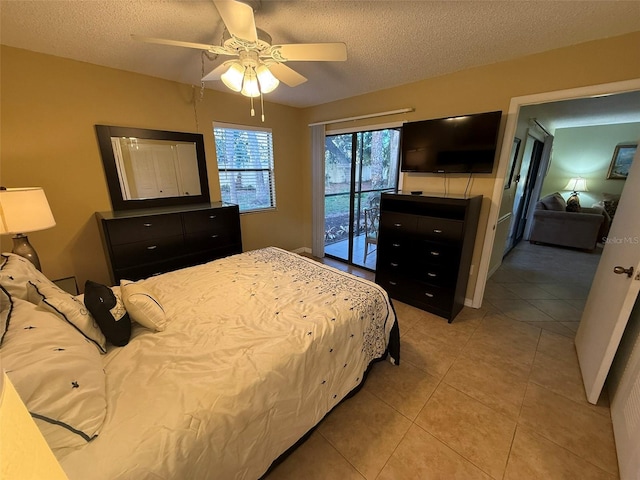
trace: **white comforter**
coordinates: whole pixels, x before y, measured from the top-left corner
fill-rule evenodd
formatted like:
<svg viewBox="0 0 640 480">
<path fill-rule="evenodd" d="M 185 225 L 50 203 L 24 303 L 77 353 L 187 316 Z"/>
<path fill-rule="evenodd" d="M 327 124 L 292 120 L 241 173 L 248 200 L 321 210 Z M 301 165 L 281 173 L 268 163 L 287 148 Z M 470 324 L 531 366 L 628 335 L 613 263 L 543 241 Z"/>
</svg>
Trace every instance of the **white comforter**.
<svg viewBox="0 0 640 480">
<path fill-rule="evenodd" d="M 395 317 L 384 290 L 375 284 L 275 247 L 237 255 L 203 265 L 150 278 L 143 283 L 155 292 L 170 318 L 166 331 L 154 333 L 139 326 L 135 328 L 129 346 L 111 349 L 105 357 L 108 411 L 105 423 L 97 438 L 78 450 L 55 452 L 70 479 L 254 479 L 260 477 L 272 462 L 326 415 L 349 392 L 359 384 L 369 363 L 384 354 Z"/>
</svg>

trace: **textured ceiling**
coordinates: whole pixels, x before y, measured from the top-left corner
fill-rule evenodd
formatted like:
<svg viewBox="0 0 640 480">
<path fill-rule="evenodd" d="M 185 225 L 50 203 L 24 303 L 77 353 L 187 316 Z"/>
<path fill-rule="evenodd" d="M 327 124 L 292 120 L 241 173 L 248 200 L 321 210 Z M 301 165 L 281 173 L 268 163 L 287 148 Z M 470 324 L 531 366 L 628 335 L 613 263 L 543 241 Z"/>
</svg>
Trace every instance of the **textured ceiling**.
<svg viewBox="0 0 640 480">
<path fill-rule="evenodd" d="M 640 30 L 640 1 L 296 1 L 263 0 L 255 15 L 257 26 L 268 32 L 276 43 L 346 42 L 348 52 L 347 62 L 293 62 L 289 65 L 308 78 L 309 82 L 293 88 L 282 85 L 266 98 L 271 101 L 298 107 L 311 106 L 469 68 L 592 40 Z M 0 43 L 12 46 L 191 84 L 199 85 L 202 71 L 200 51 L 183 48 L 139 43 L 130 38 L 131 34 L 195 42 L 220 44 L 224 25 L 211 1 L 145 0 L 38 1 L 0 0 Z M 205 59 L 205 74 L 223 61 Z M 207 88 L 226 90 L 221 82 L 207 82 Z"/>
</svg>

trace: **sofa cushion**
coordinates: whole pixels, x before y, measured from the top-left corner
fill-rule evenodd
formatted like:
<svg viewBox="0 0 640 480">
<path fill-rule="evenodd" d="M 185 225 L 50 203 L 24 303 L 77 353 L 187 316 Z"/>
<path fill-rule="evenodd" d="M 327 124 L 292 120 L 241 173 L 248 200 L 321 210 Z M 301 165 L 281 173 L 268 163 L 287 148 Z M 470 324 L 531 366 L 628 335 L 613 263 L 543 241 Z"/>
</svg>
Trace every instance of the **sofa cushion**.
<svg viewBox="0 0 640 480">
<path fill-rule="evenodd" d="M 557 192 L 546 196 L 541 199 L 539 203 L 541 204 L 545 210 L 560 211 L 566 211 L 566 203 L 563 197 Z"/>
</svg>

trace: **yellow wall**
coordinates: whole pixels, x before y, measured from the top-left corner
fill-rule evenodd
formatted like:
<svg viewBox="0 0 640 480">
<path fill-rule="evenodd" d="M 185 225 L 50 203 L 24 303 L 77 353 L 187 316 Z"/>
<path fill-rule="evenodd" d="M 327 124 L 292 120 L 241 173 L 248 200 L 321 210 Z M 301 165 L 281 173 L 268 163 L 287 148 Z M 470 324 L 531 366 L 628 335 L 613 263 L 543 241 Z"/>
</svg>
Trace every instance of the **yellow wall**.
<svg viewBox="0 0 640 480">
<path fill-rule="evenodd" d="M 41 186 L 45 189 L 58 224 L 54 229 L 30 234 L 30 239 L 40 254 L 44 272 L 53 279 L 75 274 L 81 287 L 85 279 L 108 282 L 106 265 L 93 212 L 111 209 L 93 125 L 103 124 L 204 133 L 212 200 L 220 198 L 211 130 L 212 121 L 259 125 L 248 114 L 248 100 L 238 95 L 206 90 L 203 102 L 197 103 L 198 129 L 194 115 L 192 86 L 3 46 L 1 50 L 1 118 L 0 184 L 7 186 Z M 394 117 L 335 125 L 330 128 L 376 124 L 401 120 L 415 120 L 494 110 L 507 111 L 511 97 L 563 89 L 640 78 L 640 32 L 629 34 L 467 70 L 398 87 L 305 109 L 299 109 L 267 103 L 267 125 L 273 128 L 276 165 L 277 212 L 242 215 L 244 250 L 270 245 L 291 249 L 311 245 L 311 168 L 309 123 L 412 106 L 416 111 Z M 478 175 L 472 180 L 471 193 L 485 195 L 473 262 L 477 269 L 485 231 L 495 175 Z M 404 174 L 405 189 L 443 192 L 442 177 L 422 174 Z M 450 175 L 449 192 L 464 192 L 467 180 L 465 175 Z M 476 275 L 470 279 L 469 293 L 474 290 Z M 6 237 L 2 242 L 3 249 L 11 249 Z"/>
<path fill-rule="evenodd" d="M 541 196 L 556 192 L 560 192 L 566 199 L 571 193 L 563 189 L 571 177 L 579 176 L 586 179 L 589 191 L 579 194 L 580 202 L 583 207 L 590 207 L 595 203 L 601 201 L 603 193 L 616 194 L 620 195 L 626 181 L 619 179 L 606 179 L 616 145 L 623 143 L 637 143 L 640 139 L 640 123 L 627 123 L 622 124 L 555 129 L 554 138 L 550 168 L 542 186 Z"/>
<path fill-rule="evenodd" d="M 411 121 L 496 110 L 504 111 L 500 137 L 501 141 L 511 98 L 545 92 L 640 78 L 640 31 L 627 35 L 591 42 L 520 58 L 515 60 L 474 68 L 402 86 L 326 104 L 307 109 L 305 120 L 310 123 L 411 107 L 416 111 L 394 116 L 330 126 L 342 129 L 351 126 L 372 125 L 401 120 Z M 475 267 L 469 282 L 467 297 L 472 297 L 484 238 L 495 177 L 495 166 L 493 175 L 477 175 L 472 179 L 471 193 L 484 195 L 481 217 L 472 263 Z M 442 176 L 429 174 L 404 174 L 404 189 L 440 193 L 444 192 Z M 449 175 L 448 191 L 452 193 L 463 193 L 467 183 L 467 175 Z M 304 177 L 310 179 L 310 159 L 309 161 Z M 308 227 L 307 237 L 312 236 Z M 310 203 L 305 209 L 310 212 Z"/>
<path fill-rule="evenodd" d="M 94 128 L 98 124 L 203 133 L 208 164 L 209 180 L 212 200 L 220 200 L 220 195 L 211 125 L 214 120 L 231 123 L 262 125 L 258 119 L 249 117 L 249 99 L 237 95 L 207 90 L 202 101 L 197 104 L 197 128 L 192 99 L 193 91 L 191 86 L 118 70 L 2 46 L 1 53 L 1 119 L 0 184 L 8 187 L 39 186 L 44 188 L 57 223 L 55 228 L 29 234 L 31 242 L 39 253 L 44 273 L 53 279 L 76 276 L 81 289 L 87 279 L 108 283 L 108 273 L 94 212 L 110 210 L 111 206 Z M 276 183 L 277 211 L 242 215 L 243 246 L 245 250 L 271 245 L 292 249 L 304 245 L 307 239 L 301 226 L 307 214 L 301 205 L 303 160 L 302 115 L 299 109 L 267 103 L 265 126 L 273 128 Z M 2 251 L 11 250 L 11 240 L 2 238 Z"/>
</svg>

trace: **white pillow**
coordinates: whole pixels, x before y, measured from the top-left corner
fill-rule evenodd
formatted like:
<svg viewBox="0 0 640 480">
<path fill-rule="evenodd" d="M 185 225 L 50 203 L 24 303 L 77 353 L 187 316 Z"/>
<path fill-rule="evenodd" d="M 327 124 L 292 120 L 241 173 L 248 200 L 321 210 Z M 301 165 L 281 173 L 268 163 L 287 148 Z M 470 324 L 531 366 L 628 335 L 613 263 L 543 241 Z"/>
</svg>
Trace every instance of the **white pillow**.
<svg viewBox="0 0 640 480">
<path fill-rule="evenodd" d="M 67 321 L 96 346 L 101 353 L 106 353 L 106 339 L 95 320 L 84 304 L 70 294 L 61 289 L 54 284 L 48 285 L 41 284 L 37 285 L 32 282 L 28 282 L 28 300 L 32 303 L 40 306 L 56 314 L 62 319 Z"/>
<path fill-rule="evenodd" d="M 19 298 L 23 300 L 28 300 L 28 284 L 30 281 L 37 285 L 55 285 L 46 276 L 36 269 L 34 265 L 28 260 L 18 255 L 10 253 L 2 253 L 0 260 L 0 285 L 10 294 L 13 299 Z"/>
<path fill-rule="evenodd" d="M 162 306 L 155 296 L 146 288 L 140 284 L 125 280 L 121 280 L 120 286 L 122 298 L 126 309 L 131 319 L 143 326 L 152 330 L 161 331 L 165 329 L 167 321 L 165 312 Z"/>
<path fill-rule="evenodd" d="M 2 348 L 3 367 L 51 448 L 74 447 L 84 445 L 98 434 L 104 422 L 106 411 L 105 377 L 100 355 L 93 345 L 70 325 L 54 314 L 25 300 L 13 299 L 9 325 Z"/>
</svg>

